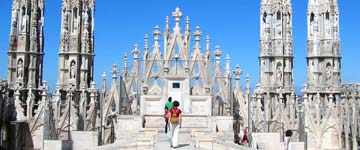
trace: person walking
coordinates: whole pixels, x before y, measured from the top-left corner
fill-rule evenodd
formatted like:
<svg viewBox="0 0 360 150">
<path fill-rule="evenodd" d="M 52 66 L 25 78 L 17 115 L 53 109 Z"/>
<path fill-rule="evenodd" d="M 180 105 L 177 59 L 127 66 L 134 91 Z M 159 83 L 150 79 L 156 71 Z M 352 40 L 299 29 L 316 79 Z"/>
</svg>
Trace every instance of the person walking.
<svg viewBox="0 0 360 150">
<path fill-rule="evenodd" d="M 293 133 L 292 134 L 292 130 L 288 130 L 286 131 L 285 131 L 284 146 L 284 150 L 289 150 L 289 145 L 291 141 L 291 137 Z"/>
<path fill-rule="evenodd" d="M 171 141 L 171 147 L 176 148 L 177 148 L 178 144 L 178 140 L 179 130 L 181 127 L 181 115 L 182 111 L 178 108 L 180 104 L 178 101 L 175 101 L 173 102 L 174 106 L 173 108 L 169 110 L 169 121 L 170 125 Z"/>
<path fill-rule="evenodd" d="M 239 144 L 243 145 L 248 142 L 248 133 L 247 132 L 248 128 L 247 127 L 242 130 L 240 132 L 238 136 L 239 138 Z"/>
<path fill-rule="evenodd" d="M 165 133 L 167 133 L 168 129 L 168 124 L 169 126 L 168 121 L 169 123 L 168 119 L 169 121 L 169 116 L 167 115 L 169 110 L 171 110 L 174 106 L 172 102 L 170 101 L 172 101 L 172 97 L 169 97 L 168 100 L 169 101 L 165 103 L 165 109 L 164 113 L 165 112 L 164 116 L 165 120 Z"/>
</svg>

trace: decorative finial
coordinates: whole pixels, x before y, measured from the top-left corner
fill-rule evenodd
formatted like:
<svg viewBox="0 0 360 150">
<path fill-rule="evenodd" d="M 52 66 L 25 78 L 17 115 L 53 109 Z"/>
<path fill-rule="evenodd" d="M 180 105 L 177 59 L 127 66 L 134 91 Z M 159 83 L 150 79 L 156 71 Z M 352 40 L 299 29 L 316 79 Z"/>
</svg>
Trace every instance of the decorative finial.
<svg viewBox="0 0 360 150">
<path fill-rule="evenodd" d="M 123 63 L 124 61 L 123 66 L 123 71 L 125 75 L 127 71 L 127 53 L 125 53 L 123 59 Z"/>
<path fill-rule="evenodd" d="M 43 96 L 47 94 L 48 86 L 47 87 L 47 82 L 48 81 L 44 80 L 42 82 L 42 87 L 41 88 L 43 92 L 42 93 Z"/>
<path fill-rule="evenodd" d="M 201 33 L 200 28 L 199 26 L 196 26 L 194 34 L 194 36 L 199 37 L 202 35 L 202 31 Z"/>
<path fill-rule="evenodd" d="M 93 80 L 91 83 L 91 88 L 96 89 L 96 84 Z"/>
<path fill-rule="evenodd" d="M 222 54 L 222 50 L 221 52 L 220 47 L 221 46 L 217 45 L 215 47 L 215 52 L 214 53 L 216 57 L 220 57 Z"/>
<path fill-rule="evenodd" d="M 148 51 L 148 34 L 145 34 L 144 38 L 145 48 L 144 46 L 144 51 Z"/>
<path fill-rule="evenodd" d="M 206 51 L 209 52 L 210 52 L 210 37 L 211 36 L 207 35 L 206 40 Z"/>
<path fill-rule="evenodd" d="M 165 21 L 166 25 L 165 26 L 166 31 L 169 31 L 169 18 L 170 17 L 166 16 Z"/>
<path fill-rule="evenodd" d="M 195 36 L 195 40 L 196 44 L 195 46 L 199 48 L 200 46 L 200 37 L 202 34 L 201 30 L 200 32 L 200 27 L 198 26 L 196 26 L 195 31 L 193 34 Z"/>
<path fill-rule="evenodd" d="M 102 77 L 103 80 L 106 80 L 106 72 L 103 72 Z"/>
<path fill-rule="evenodd" d="M 136 44 L 134 44 L 134 48 L 132 52 L 133 56 L 134 54 L 134 59 L 138 59 L 138 55 L 140 52 L 139 48 L 138 50 L 138 45 Z"/>
<path fill-rule="evenodd" d="M 240 65 L 238 64 L 237 63 L 236 68 L 233 72 L 233 74 L 235 75 L 235 79 L 237 80 L 240 80 L 240 76 L 241 76 L 243 72 L 240 68 Z"/>
<path fill-rule="evenodd" d="M 215 61 L 218 65 L 220 62 L 220 56 L 222 55 L 222 51 L 220 50 L 220 46 L 216 45 L 218 46 L 215 46 L 215 49 L 214 54 L 216 57 L 215 56 Z"/>
<path fill-rule="evenodd" d="M 93 101 L 90 103 L 94 103 L 95 102 L 94 98 L 96 97 L 98 90 L 96 87 L 96 83 L 93 81 L 92 80 L 90 88 L 88 89 L 91 94 L 90 93 L 90 97 L 92 97 L 91 101 Z"/>
<path fill-rule="evenodd" d="M 156 24 L 155 29 L 153 32 L 155 43 L 155 45 L 158 45 L 159 37 L 160 33 L 161 35 L 159 28 L 158 24 L 157 26 Z"/>
<path fill-rule="evenodd" d="M 173 12 L 172 16 L 173 14 L 173 18 L 174 16 L 177 20 L 178 19 L 182 17 L 182 13 L 179 7 L 178 6 L 175 10 L 175 12 Z"/>
<path fill-rule="evenodd" d="M 188 15 L 186 18 L 186 31 L 189 32 L 190 32 L 190 19 Z"/>
<path fill-rule="evenodd" d="M 104 94 L 106 91 L 106 72 L 103 72 L 102 77 L 102 90 Z"/>
<path fill-rule="evenodd" d="M 226 62 L 229 62 L 230 61 L 230 57 L 228 53 L 226 56 Z"/>
<path fill-rule="evenodd" d="M 225 69 L 227 77 L 228 76 L 230 76 L 230 71 L 231 73 L 230 68 L 230 57 L 227 53 L 226 58 L 226 65 Z"/>
<path fill-rule="evenodd" d="M 249 94 L 250 94 L 250 76 L 248 73 L 246 76 L 246 93 Z"/>
<path fill-rule="evenodd" d="M 160 35 L 159 26 L 157 25 L 153 28 L 155 29 L 153 33 L 154 36 L 159 35 Z"/>
<path fill-rule="evenodd" d="M 179 27 L 180 18 L 182 17 L 182 12 L 181 12 L 179 7 L 178 6 L 175 10 L 175 13 L 174 11 L 172 15 L 174 16 L 172 17 L 175 17 L 176 24 L 175 25 L 175 29 L 178 29 Z"/>
<path fill-rule="evenodd" d="M 127 53 L 124 53 L 124 60 L 127 60 Z"/>
<path fill-rule="evenodd" d="M 113 64 L 113 70 L 112 68 L 111 72 L 113 75 L 113 81 L 117 79 L 117 75 L 118 71 L 117 64 Z"/>
<path fill-rule="evenodd" d="M 56 86 L 56 90 L 60 90 L 61 87 L 60 82 L 61 81 L 57 81 Z"/>
</svg>

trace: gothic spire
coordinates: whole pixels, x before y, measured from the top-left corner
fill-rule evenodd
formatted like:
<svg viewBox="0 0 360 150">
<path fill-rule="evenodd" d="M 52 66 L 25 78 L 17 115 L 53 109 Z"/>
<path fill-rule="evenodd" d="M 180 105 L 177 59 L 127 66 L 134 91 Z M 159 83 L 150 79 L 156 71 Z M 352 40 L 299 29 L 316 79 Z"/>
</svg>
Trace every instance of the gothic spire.
<svg viewBox="0 0 360 150">
<path fill-rule="evenodd" d="M 271 89 L 270 93 L 276 93 L 275 90 L 280 86 L 285 88 L 285 94 L 289 95 L 291 90 L 293 86 L 292 79 L 293 81 L 293 50 L 292 27 L 292 15 L 291 0 L 263 0 L 261 4 L 260 15 L 260 55 L 259 59 L 260 63 L 260 85 L 262 89 Z"/>
<path fill-rule="evenodd" d="M 308 51 L 307 55 L 308 67 L 308 83 L 309 93 L 313 94 L 319 89 L 320 94 L 323 95 L 322 93 L 326 93 L 326 88 L 330 87 L 334 87 L 334 91 L 339 91 L 341 84 L 340 68 L 341 66 L 340 40 L 339 35 L 339 17 L 338 6 L 337 1 L 331 0 L 332 1 L 318 0 L 310 0 L 308 7 L 308 17 L 307 26 L 308 32 L 307 36 L 308 42 Z"/>
<path fill-rule="evenodd" d="M 62 20 L 60 40 L 59 55 L 59 80 L 62 85 L 74 84 L 76 89 L 79 89 L 83 84 L 87 88 L 89 88 L 92 80 L 93 80 L 94 60 L 94 26 L 95 4 L 94 0 L 63 0 L 62 7 Z"/>
<path fill-rule="evenodd" d="M 44 53 L 43 49 L 44 43 L 43 37 L 44 15 L 44 4 L 43 0 L 21 1 L 17 0 L 13 0 L 12 7 L 11 22 L 10 39 L 8 53 L 9 62 L 14 62 L 8 64 L 8 80 L 10 88 L 14 88 L 16 81 L 19 81 L 26 89 L 28 85 L 32 85 L 33 88 L 39 88 L 42 80 L 43 58 Z"/>
</svg>

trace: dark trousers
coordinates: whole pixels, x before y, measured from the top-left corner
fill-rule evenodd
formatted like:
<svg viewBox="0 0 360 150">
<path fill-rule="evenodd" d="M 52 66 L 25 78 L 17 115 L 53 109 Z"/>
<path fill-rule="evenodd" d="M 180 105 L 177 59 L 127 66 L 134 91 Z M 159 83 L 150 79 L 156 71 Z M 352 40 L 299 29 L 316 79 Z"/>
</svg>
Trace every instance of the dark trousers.
<svg viewBox="0 0 360 150">
<path fill-rule="evenodd" d="M 165 133 L 167 133 L 168 129 L 168 118 L 165 118 Z"/>
</svg>

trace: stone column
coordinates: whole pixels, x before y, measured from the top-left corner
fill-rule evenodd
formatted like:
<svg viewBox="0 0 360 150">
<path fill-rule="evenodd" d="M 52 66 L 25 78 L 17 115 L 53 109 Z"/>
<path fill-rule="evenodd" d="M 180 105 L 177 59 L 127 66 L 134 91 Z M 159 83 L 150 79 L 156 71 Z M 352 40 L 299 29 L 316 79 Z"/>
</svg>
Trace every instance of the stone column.
<svg viewBox="0 0 360 150">
<path fill-rule="evenodd" d="M 351 127 L 352 131 L 352 146 L 353 150 L 358 150 L 357 136 L 358 132 L 357 134 L 358 126 L 358 113 L 359 115 L 358 106 L 358 100 L 357 102 L 354 92 L 356 91 L 353 91 L 352 94 L 352 100 L 353 98 L 352 107 L 352 129 Z"/>
</svg>

